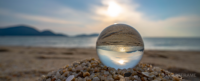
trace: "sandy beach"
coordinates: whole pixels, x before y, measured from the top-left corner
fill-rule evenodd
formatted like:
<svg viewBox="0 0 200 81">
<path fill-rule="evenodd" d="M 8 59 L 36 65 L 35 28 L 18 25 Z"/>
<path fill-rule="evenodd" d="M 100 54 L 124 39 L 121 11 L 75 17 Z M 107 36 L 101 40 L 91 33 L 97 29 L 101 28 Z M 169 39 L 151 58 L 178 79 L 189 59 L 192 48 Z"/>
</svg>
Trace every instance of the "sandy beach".
<svg viewBox="0 0 200 81">
<path fill-rule="evenodd" d="M 0 50 L 0 81 L 35 81 L 42 75 L 44 75 L 53 70 L 56 70 L 60 68 L 70 64 L 75 61 L 78 61 L 89 58 L 96 58 L 98 59 L 95 48 L 63 48 L 43 47 L 19 47 L 15 46 L 11 47 L 12 46 L 8 46 L 2 47 L 1 45 Z M 200 63 L 199 65 L 200 59 L 200 52 L 198 51 L 163 51 L 149 50 L 145 50 L 145 52 L 141 61 L 141 62 L 146 63 L 152 64 L 153 66 L 157 66 L 164 69 L 168 70 L 174 73 L 181 74 L 191 74 L 191 76 L 182 77 L 193 81 L 199 81 L 200 79 Z"/>
</svg>

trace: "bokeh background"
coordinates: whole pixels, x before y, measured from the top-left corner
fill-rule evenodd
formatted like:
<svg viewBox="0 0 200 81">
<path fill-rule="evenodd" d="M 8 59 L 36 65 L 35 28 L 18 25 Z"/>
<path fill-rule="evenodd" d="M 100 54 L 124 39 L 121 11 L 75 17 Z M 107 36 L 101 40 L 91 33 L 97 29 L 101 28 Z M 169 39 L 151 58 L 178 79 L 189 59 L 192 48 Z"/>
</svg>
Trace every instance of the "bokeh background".
<svg viewBox="0 0 200 81">
<path fill-rule="evenodd" d="M 143 58 L 141 62 L 151 64 L 173 72 L 177 74 L 187 74 L 192 76 L 182 76 L 186 79 L 194 81 L 199 81 L 200 73 L 200 67 L 199 63 L 200 55 L 200 6 L 200 0 L 125 0 L 75 0 L 71 1 L 67 0 L 1 0 L 0 3 L 0 80 L 5 81 L 5 80 L 18 81 L 34 81 L 42 75 L 66 65 L 78 60 L 90 58 L 91 57 L 98 58 L 95 47 L 98 36 L 104 28 L 115 23 L 120 23 L 127 24 L 135 28 L 139 32 L 143 39 L 145 47 L 145 50 Z"/>
<path fill-rule="evenodd" d="M 51 0 L 47 0 L 49 1 L 44 0 L 40 1 L 36 0 L 29 1 L 25 0 L 5 0 L 7 1 L 2 0 L 0 4 L 0 25 L 2 28 L 5 27 L 19 25 L 28 25 L 38 29 L 40 31 L 48 29 L 49 30 L 53 30 L 54 32 L 61 33 L 69 35 L 75 35 L 84 33 L 87 34 L 95 33 L 99 33 L 106 27 L 114 23 L 125 23 L 130 25 L 136 28 L 140 33 L 144 37 L 200 37 L 199 29 L 200 31 L 200 9 L 199 0 L 183 0 L 179 1 L 179 0 L 174 1 L 162 0 L 164 1 L 156 0 L 147 1 L 141 0 L 86 0 L 82 1 L 76 0 L 71 1 L 55 0 L 57 1 Z"/>
</svg>

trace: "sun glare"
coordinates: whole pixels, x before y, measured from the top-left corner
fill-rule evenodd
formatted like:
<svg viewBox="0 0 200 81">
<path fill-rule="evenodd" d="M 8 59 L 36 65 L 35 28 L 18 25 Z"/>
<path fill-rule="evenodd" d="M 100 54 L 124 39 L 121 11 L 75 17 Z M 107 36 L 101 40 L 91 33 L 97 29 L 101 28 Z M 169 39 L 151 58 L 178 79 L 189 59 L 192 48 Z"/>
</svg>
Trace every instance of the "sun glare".
<svg viewBox="0 0 200 81">
<path fill-rule="evenodd" d="M 121 6 L 119 5 L 115 2 L 109 2 L 107 12 L 109 16 L 114 17 L 118 16 L 121 12 L 122 10 Z"/>
<path fill-rule="evenodd" d="M 121 64 L 124 64 L 124 61 L 122 60 L 117 61 Z"/>
<path fill-rule="evenodd" d="M 120 47 L 120 52 L 125 52 L 126 50 L 122 47 L 121 49 Z"/>
</svg>

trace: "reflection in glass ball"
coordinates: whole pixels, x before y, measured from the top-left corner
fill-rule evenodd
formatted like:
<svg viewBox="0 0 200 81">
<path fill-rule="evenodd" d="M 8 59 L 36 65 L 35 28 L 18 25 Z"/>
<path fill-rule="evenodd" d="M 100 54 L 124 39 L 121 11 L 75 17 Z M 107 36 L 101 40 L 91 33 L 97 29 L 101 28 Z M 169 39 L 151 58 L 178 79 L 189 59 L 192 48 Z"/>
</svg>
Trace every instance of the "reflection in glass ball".
<svg viewBox="0 0 200 81">
<path fill-rule="evenodd" d="M 140 35 L 137 31 L 137 30 L 130 26 L 125 24 L 114 24 L 104 29 L 101 33 L 97 41 L 96 45 L 97 53 L 99 57 L 99 58 L 104 65 L 115 68 L 116 69 L 125 69 L 132 68 L 138 64 L 142 57 L 144 49 L 144 46 L 143 41 Z"/>
</svg>

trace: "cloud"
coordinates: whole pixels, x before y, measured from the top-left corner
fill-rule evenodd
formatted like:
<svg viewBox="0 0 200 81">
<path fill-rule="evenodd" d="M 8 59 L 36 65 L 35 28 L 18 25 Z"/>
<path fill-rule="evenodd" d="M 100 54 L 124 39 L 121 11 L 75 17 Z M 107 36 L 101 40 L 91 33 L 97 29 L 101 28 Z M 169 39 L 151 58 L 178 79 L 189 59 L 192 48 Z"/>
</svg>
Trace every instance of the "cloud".
<svg viewBox="0 0 200 81">
<path fill-rule="evenodd" d="M 125 1 L 119 0 L 103 0 L 102 2 L 104 6 L 96 6 L 96 11 L 93 13 L 97 13 L 91 18 L 100 22 L 94 23 L 93 22 L 93 26 L 87 27 L 92 29 L 95 31 L 103 30 L 106 27 L 114 23 L 125 23 L 130 25 L 134 27 L 139 31 L 142 36 L 147 37 L 151 36 L 152 37 L 160 37 L 167 36 L 171 37 L 182 36 L 191 36 L 195 34 L 189 34 L 192 33 L 198 33 L 191 30 L 193 30 L 200 26 L 200 23 L 196 23 L 199 22 L 200 22 L 200 17 L 196 15 L 182 15 L 174 17 L 170 17 L 162 20 L 153 20 L 146 18 L 145 18 L 144 14 L 136 10 L 139 6 L 139 4 L 131 2 L 131 0 L 123 0 Z M 123 11 L 117 16 L 116 17 L 112 17 L 107 15 L 107 11 L 109 4 L 110 1 L 113 1 L 121 7 Z M 95 28 L 91 28 L 95 26 Z"/>
<path fill-rule="evenodd" d="M 21 12 L 16 12 L 3 9 L 0 9 L 0 14 L 15 18 L 17 20 L 24 20 L 22 21 L 18 23 L 26 24 L 34 26 L 38 28 L 39 29 L 48 29 L 48 28 L 57 32 L 59 32 L 72 35 L 83 33 L 89 34 L 92 33 L 99 33 L 105 28 L 110 25 L 114 23 L 123 23 L 128 24 L 132 26 L 138 30 L 143 37 L 164 37 L 169 36 L 167 37 L 192 36 L 200 36 L 200 33 L 196 30 L 200 29 L 200 17 L 196 15 L 182 15 L 170 17 L 160 20 L 152 20 L 145 16 L 143 15 L 145 14 L 136 10 L 141 6 L 137 3 L 135 3 L 131 0 L 101 0 L 101 5 L 93 4 L 87 4 L 91 6 L 86 10 L 77 10 L 66 5 L 58 3 L 58 2 L 51 1 L 51 5 L 49 5 L 42 4 L 35 9 L 38 14 L 29 14 Z M 120 13 L 118 12 L 117 16 L 109 16 L 108 12 L 108 8 L 109 8 L 110 2 L 114 2 L 121 10 Z M 52 6 L 55 6 L 51 9 L 48 8 Z M 35 3 L 31 5 L 35 6 Z M 29 22 L 27 21 L 25 20 L 29 20 Z M 23 23 L 23 21 L 27 22 Z M 113 14 L 112 12 L 110 15 Z M 39 7 L 42 6 L 42 8 Z M 35 7 L 30 7 L 33 8 Z M 144 13 L 147 14 L 149 13 Z"/>
<path fill-rule="evenodd" d="M 30 20 L 33 20 L 38 21 L 51 23 L 64 24 L 80 24 L 77 22 L 69 21 L 62 19 L 54 18 L 42 16 L 30 15 L 22 14 L 18 14 L 15 16 L 22 18 Z"/>
<path fill-rule="evenodd" d="M 55 18 L 51 17 L 43 16 L 33 15 L 20 13 L 9 11 L 11 10 L 1 9 L 0 10 L 0 14 L 2 15 L 6 15 L 16 17 L 23 19 L 36 21 L 41 22 L 51 23 L 62 24 L 79 24 L 81 23 L 71 21 L 64 19 Z"/>
</svg>

